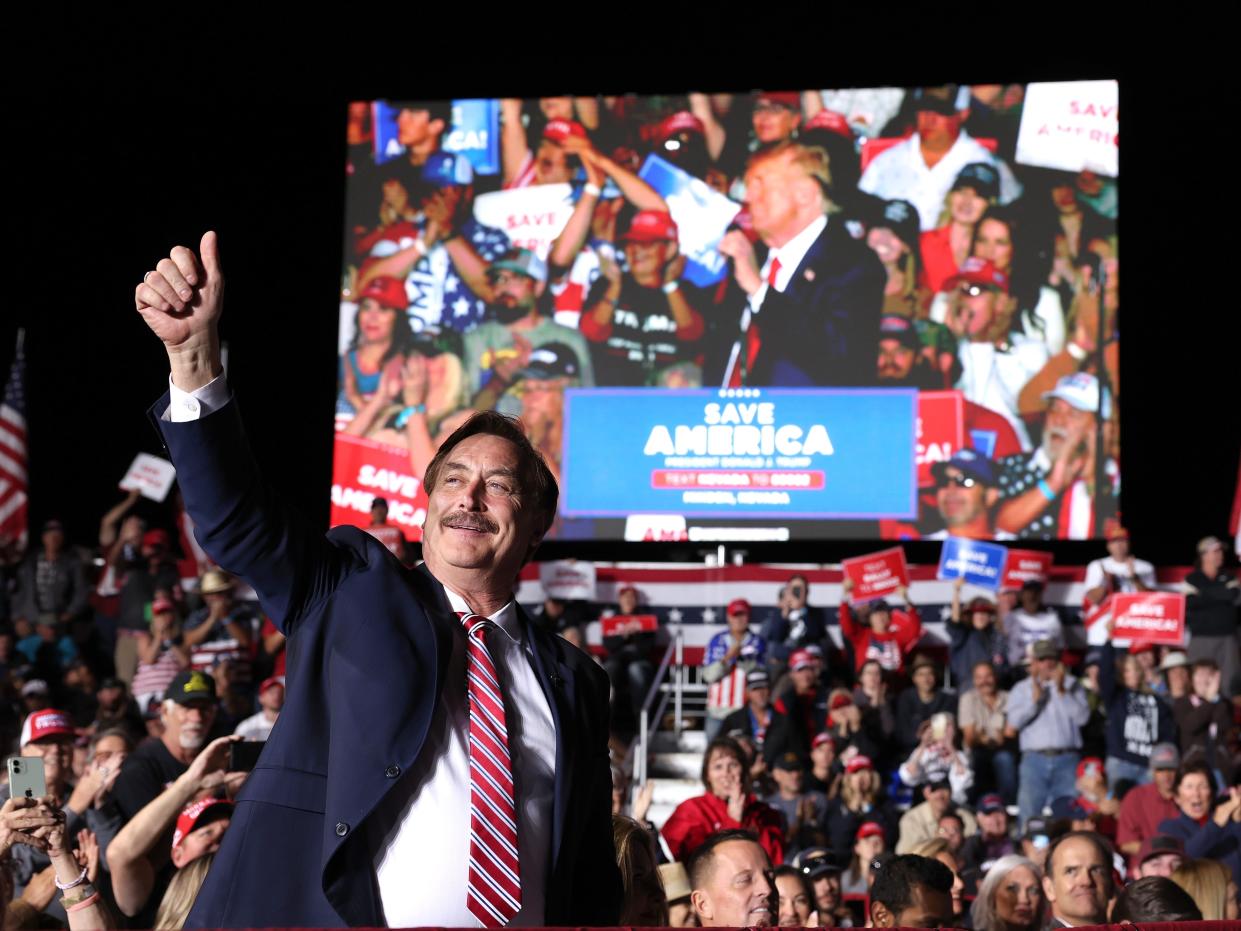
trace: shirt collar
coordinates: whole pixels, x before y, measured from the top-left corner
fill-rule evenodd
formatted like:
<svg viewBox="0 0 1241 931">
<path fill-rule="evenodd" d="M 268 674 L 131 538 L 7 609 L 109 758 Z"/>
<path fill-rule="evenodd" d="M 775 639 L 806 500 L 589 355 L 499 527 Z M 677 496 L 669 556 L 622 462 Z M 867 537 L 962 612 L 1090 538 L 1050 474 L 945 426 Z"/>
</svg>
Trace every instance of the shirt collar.
<svg viewBox="0 0 1241 931">
<path fill-rule="evenodd" d="M 510 600 L 507 604 L 489 617 L 508 638 L 518 645 L 522 642 L 523 629 L 515 600 Z M 472 613 L 466 601 L 454 591 L 444 585 L 444 590 L 451 608 L 455 613 Z"/>
<path fill-rule="evenodd" d="M 781 265 L 781 276 L 786 283 L 801 263 L 811 246 L 823 231 L 828 223 L 828 217 L 824 214 L 813 221 L 781 247 L 772 249 L 769 254 L 768 269 L 773 258 L 779 258 Z"/>
</svg>

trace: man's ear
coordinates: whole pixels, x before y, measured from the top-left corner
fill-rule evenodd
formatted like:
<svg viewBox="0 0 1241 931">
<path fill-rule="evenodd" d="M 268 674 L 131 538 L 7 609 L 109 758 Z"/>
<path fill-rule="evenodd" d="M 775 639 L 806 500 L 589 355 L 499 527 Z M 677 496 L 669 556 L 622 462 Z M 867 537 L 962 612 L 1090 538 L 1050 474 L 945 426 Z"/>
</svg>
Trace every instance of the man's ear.
<svg viewBox="0 0 1241 931">
<path fill-rule="evenodd" d="M 427 127 L 430 132 L 437 135 L 441 135 L 447 127 L 446 122 L 441 118 L 437 118 L 428 122 Z"/>
<path fill-rule="evenodd" d="M 703 890 L 695 890 L 691 892 L 690 900 L 692 908 L 699 918 L 709 920 L 713 918 L 713 912 L 709 898 Z"/>
<path fill-rule="evenodd" d="M 890 928 L 896 926 L 895 916 L 890 911 L 885 904 L 879 901 L 872 900 L 870 906 L 870 914 L 872 926 L 879 928 Z"/>
<path fill-rule="evenodd" d="M 1044 894 L 1049 903 L 1053 903 L 1056 901 L 1054 885 L 1050 873 L 1042 879 Z"/>
</svg>

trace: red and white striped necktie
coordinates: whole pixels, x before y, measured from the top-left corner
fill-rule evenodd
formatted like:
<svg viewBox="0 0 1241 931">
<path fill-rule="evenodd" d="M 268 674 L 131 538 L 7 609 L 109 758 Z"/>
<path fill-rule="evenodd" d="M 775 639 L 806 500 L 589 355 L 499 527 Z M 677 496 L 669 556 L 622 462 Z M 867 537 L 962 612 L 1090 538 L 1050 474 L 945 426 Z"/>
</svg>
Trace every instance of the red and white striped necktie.
<svg viewBox="0 0 1241 931">
<path fill-rule="evenodd" d="M 486 645 L 486 635 L 497 627 L 489 618 L 473 614 L 459 614 L 467 632 L 467 682 L 471 791 L 471 836 L 467 893 L 467 908 L 483 927 L 506 926 L 521 909 L 521 890 L 514 786 L 504 706 L 494 664 Z"/>
</svg>

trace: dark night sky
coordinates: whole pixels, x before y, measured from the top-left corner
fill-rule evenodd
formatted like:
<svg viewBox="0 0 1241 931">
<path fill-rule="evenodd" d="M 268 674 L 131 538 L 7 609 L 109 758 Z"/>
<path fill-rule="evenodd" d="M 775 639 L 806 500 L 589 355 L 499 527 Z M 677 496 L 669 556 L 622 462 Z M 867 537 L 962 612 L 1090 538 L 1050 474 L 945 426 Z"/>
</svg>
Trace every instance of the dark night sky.
<svg viewBox="0 0 1241 931">
<path fill-rule="evenodd" d="M 327 522 L 342 216 L 345 103 L 370 96 L 471 96 L 823 86 L 1121 77 L 1124 117 L 1122 254 L 1125 514 L 1139 555 L 1162 563 L 1187 563 L 1198 536 L 1225 532 L 1238 463 L 1237 395 L 1229 271 L 1190 275 L 1191 252 L 1236 209 L 1233 190 L 1223 207 L 1210 196 L 1232 182 L 1229 168 L 1191 169 L 1184 140 L 1217 124 L 1209 82 L 1188 96 L 1171 76 L 1211 51 L 1182 45 L 1161 72 L 1146 57 L 1097 54 L 1082 34 L 1036 33 L 1039 49 L 1017 55 L 993 42 L 980 54 L 960 54 L 961 21 L 935 42 L 915 28 L 899 43 L 873 38 L 874 24 L 860 20 L 823 24 L 819 46 L 770 42 L 758 56 L 718 28 L 694 34 L 655 33 L 657 50 L 634 59 L 625 30 L 574 26 L 551 38 L 519 37 L 413 55 L 417 42 L 383 74 L 357 70 L 366 50 L 359 34 L 318 58 L 289 40 L 277 59 L 254 37 L 213 53 L 202 68 L 183 52 L 177 78 L 163 79 L 159 68 L 131 67 L 126 53 L 64 54 L 63 68 L 42 60 L 41 82 L 10 59 L 6 103 L 9 181 L 4 213 L 7 299 L 0 317 L 0 363 L 6 373 L 17 325 L 27 327 L 33 521 L 58 512 L 79 541 L 93 540 L 98 517 L 119 495 L 114 486 L 137 450 L 159 451 L 144 409 L 162 392 L 167 370 L 161 349 L 132 308 L 132 286 L 174 242 L 195 245 L 206 227 L 220 231 L 229 290 L 223 334 L 231 347 L 231 381 L 245 406 L 256 455 L 297 506 Z M 784 560 L 828 560 L 859 548 L 826 545 L 760 554 Z M 1102 548 L 1069 545 L 1056 550 L 1060 561 L 1084 561 Z M 650 559 L 650 550 L 597 550 L 589 555 Z M 1208 261 L 1224 263 L 1231 252 L 1220 239 Z M 921 562 L 936 555 L 914 546 L 910 555 Z M 150 48 L 144 31 L 133 44 Z"/>
</svg>

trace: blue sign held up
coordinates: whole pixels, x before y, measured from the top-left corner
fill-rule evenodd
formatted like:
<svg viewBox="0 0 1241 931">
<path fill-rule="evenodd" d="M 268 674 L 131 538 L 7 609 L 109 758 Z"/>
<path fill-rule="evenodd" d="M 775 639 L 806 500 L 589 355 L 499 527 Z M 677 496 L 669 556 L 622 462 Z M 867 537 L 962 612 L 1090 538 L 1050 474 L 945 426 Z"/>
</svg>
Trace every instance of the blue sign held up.
<svg viewBox="0 0 1241 931">
<path fill-rule="evenodd" d="M 993 590 L 999 590 L 1008 550 L 1003 545 L 950 536 L 944 540 L 937 575 L 939 579 L 950 579 L 963 578 L 969 583 Z"/>
<path fill-rule="evenodd" d="M 441 147 L 444 151 L 465 154 L 477 175 L 497 175 L 500 170 L 499 137 L 499 103 L 493 99 L 453 100 L 452 111 L 452 124 L 441 137 Z M 374 156 L 376 164 L 381 164 L 405 154 L 405 149 L 398 140 L 397 127 L 398 110 L 385 101 L 375 101 L 372 110 L 374 137 Z"/>
<path fill-rule="evenodd" d="M 727 272 L 727 260 L 718 250 L 718 245 L 740 208 L 739 204 L 707 186 L 704 182 L 658 156 L 650 155 L 638 174 L 664 198 L 678 227 L 680 248 L 687 260 L 684 277 L 695 286 L 707 287 L 720 281 Z"/>
</svg>

